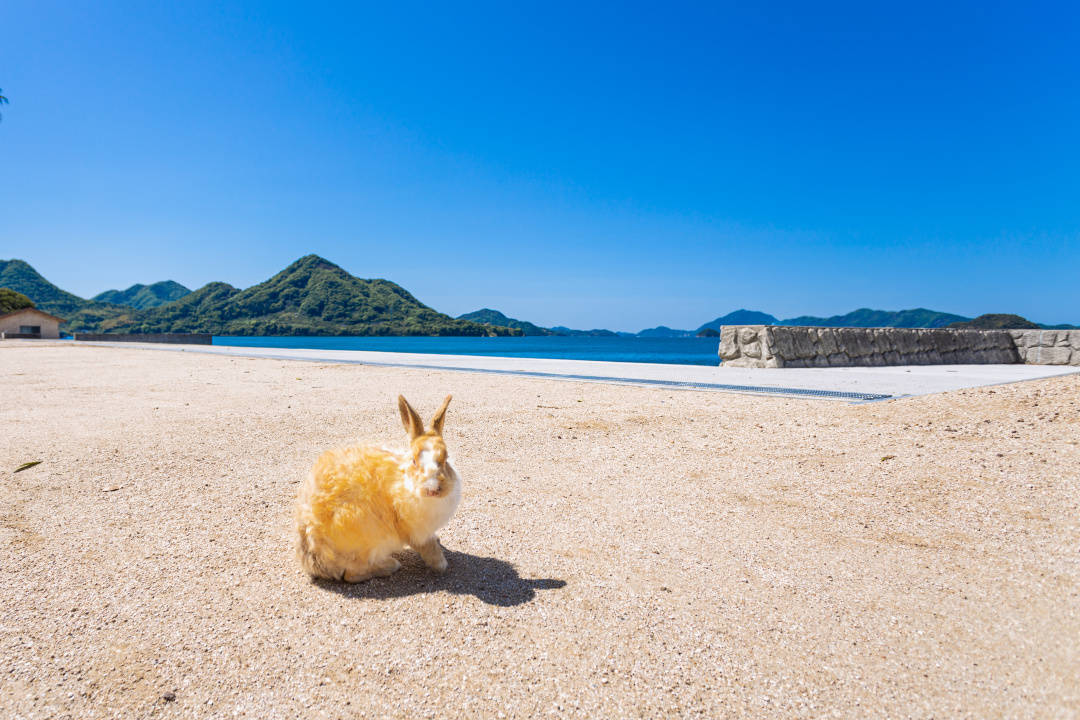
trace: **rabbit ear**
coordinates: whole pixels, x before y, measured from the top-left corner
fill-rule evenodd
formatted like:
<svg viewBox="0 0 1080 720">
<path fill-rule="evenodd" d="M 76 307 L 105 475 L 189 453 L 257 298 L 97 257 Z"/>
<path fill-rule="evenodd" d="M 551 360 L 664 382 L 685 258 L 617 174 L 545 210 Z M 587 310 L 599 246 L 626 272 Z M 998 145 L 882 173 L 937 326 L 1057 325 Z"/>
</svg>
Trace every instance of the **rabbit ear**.
<svg viewBox="0 0 1080 720">
<path fill-rule="evenodd" d="M 402 395 L 399 395 L 398 402 L 403 425 L 413 440 L 424 433 L 423 423 L 417 412 L 413 409 Z"/>
<path fill-rule="evenodd" d="M 432 429 L 441 436 L 442 433 L 446 410 L 452 398 L 452 395 L 447 395 L 442 404 L 433 417 L 431 424 Z"/>
</svg>

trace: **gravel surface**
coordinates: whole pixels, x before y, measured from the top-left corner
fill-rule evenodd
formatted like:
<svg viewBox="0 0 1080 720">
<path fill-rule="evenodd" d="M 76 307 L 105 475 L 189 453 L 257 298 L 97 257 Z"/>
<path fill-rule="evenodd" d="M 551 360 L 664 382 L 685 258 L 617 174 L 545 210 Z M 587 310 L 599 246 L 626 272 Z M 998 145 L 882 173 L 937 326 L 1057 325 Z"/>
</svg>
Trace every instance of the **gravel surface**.
<svg viewBox="0 0 1080 720">
<path fill-rule="evenodd" d="M 0 344 L 0 718 L 178 717 L 333 718 L 362 717 L 1078 717 L 1080 711 L 1080 375 L 863 405 L 495 376 L 6 341 Z M 395 402 L 399 392 L 427 411 L 453 393 L 444 436 L 464 485 L 463 505 L 441 534 L 451 569 L 436 576 L 408 553 L 397 575 L 353 586 L 309 580 L 294 561 L 291 510 L 298 483 L 322 449 L 361 441 L 405 445 Z"/>
</svg>

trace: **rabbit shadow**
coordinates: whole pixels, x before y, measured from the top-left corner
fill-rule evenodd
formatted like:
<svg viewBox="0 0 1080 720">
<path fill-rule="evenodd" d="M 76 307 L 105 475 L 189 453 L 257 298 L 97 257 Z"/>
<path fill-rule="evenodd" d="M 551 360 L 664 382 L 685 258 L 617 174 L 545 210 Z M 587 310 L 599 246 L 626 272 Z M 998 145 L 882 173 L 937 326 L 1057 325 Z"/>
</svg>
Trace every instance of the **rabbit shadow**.
<svg viewBox="0 0 1080 720">
<path fill-rule="evenodd" d="M 437 573 L 426 567 L 415 552 L 404 552 L 397 555 L 402 567 L 390 577 L 376 578 L 356 584 L 313 578 L 313 584 L 346 597 L 383 600 L 441 591 L 459 595 L 472 595 L 486 604 L 504 607 L 516 606 L 529 602 L 535 598 L 537 590 L 558 589 L 566 586 L 566 581 L 557 579 L 535 579 L 521 578 L 513 564 L 494 558 L 443 549 L 450 567 L 444 574 Z"/>
</svg>

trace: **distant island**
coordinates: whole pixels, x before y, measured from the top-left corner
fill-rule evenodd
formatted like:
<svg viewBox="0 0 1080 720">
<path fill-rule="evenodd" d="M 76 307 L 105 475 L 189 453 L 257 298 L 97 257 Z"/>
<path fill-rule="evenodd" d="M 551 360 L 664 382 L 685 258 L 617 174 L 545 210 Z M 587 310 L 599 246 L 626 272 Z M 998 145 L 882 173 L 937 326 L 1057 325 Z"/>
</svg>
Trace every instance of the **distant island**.
<svg viewBox="0 0 1080 720">
<path fill-rule="evenodd" d="M 887 311 L 862 308 L 843 315 L 828 317 L 803 316 L 782 320 L 764 312 L 740 309 L 703 324 L 695 330 L 676 329 L 665 326 L 645 329 L 637 333 L 618 333 L 608 330 L 573 330 L 561 326 L 546 328 L 527 321 L 511 318 L 496 310 L 484 309 L 462 315 L 458 318 L 521 329 L 525 335 L 557 335 L 617 336 L 651 338 L 718 337 L 720 328 L 726 325 L 765 325 L 788 326 L 928 328 L 957 327 L 1022 329 L 1027 328 L 1060 329 L 1075 329 L 1073 325 L 1039 325 L 1017 315 L 984 315 L 974 319 L 954 314 L 919 308 L 899 311 Z"/>
<path fill-rule="evenodd" d="M 543 336 L 555 334 L 552 330 L 538 326 L 532 323 L 509 318 L 500 312 L 486 308 L 458 316 L 458 319 L 487 325 L 509 327 L 521 330 L 524 336 Z"/>
<path fill-rule="evenodd" d="M 867 308 L 861 308 L 845 314 L 828 317 L 803 316 L 782 320 L 766 313 L 746 310 L 739 310 L 705 324 L 703 327 L 711 327 L 717 329 L 723 325 L 742 324 L 796 326 L 836 327 L 874 327 L 929 328 L 944 327 L 951 323 L 970 319 L 963 316 L 920 308 L 908 310 L 894 311 L 875 310 Z"/>
<path fill-rule="evenodd" d="M 87 300 L 54 286 L 23 260 L 0 261 L 0 287 L 6 307 L 28 302 L 44 311 L 65 318 L 64 333 L 208 333 L 216 335 L 439 336 L 534 336 L 662 338 L 717 337 L 724 325 L 769 325 L 846 327 L 1072 329 L 1072 325 L 1040 325 L 1013 314 L 990 314 L 973 318 L 921 308 L 893 311 L 864 308 L 832 317 L 801 316 L 784 320 L 760 311 L 740 309 L 689 330 L 660 326 L 631 333 L 600 329 L 582 330 L 561 326 L 544 327 L 528 321 L 512 318 L 497 310 L 485 308 L 453 318 L 422 304 L 404 288 L 386 279 L 358 279 L 330 261 L 308 254 L 267 280 L 243 291 L 223 282 L 212 282 L 194 291 L 172 280 L 105 291 Z"/>
<path fill-rule="evenodd" d="M 577 330 L 562 326 L 557 326 L 549 328 L 542 327 L 530 322 L 510 318 L 498 311 L 486 308 L 458 316 L 458 320 L 466 320 L 498 327 L 498 326 L 509 327 L 522 330 L 523 334 L 527 336 L 585 336 L 602 337 L 633 336 L 633 333 L 623 333 L 603 329 L 583 330 Z"/>
<path fill-rule="evenodd" d="M 739 310 L 705 324 L 699 329 L 710 328 L 717 329 L 724 325 L 749 325 L 754 324 L 787 326 L 832 327 L 957 328 L 963 327 L 1009 329 L 1077 329 L 1075 325 L 1040 325 L 1017 315 L 987 314 L 974 319 L 954 314 L 920 308 L 896 311 L 875 310 L 868 308 L 861 308 L 846 314 L 829 317 L 801 316 L 780 321 L 772 315 L 755 311 Z"/>
</svg>

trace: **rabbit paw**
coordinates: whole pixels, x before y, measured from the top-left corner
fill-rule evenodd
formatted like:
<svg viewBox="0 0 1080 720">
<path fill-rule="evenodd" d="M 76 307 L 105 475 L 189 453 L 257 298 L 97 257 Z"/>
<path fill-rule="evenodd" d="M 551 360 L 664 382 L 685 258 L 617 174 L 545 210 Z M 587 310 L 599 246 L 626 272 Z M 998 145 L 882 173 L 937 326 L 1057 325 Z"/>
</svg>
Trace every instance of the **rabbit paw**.
<svg viewBox="0 0 1080 720">
<path fill-rule="evenodd" d="M 432 537 L 427 541 L 414 547 L 420 555 L 426 565 L 431 569 L 441 573 L 446 571 L 448 564 L 440 544 L 437 537 Z"/>
<path fill-rule="evenodd" d="M 401 567 L 400 562 L 395 558 L 391 557 L 377 565 L 367 567 L 360 570 L 347 570 L 341 579 L 348 583 L 357 583 L 365 581 L 375 577 L 386 577 L 393 574 Z"/>
<path fill-rule="evenodd" d="M 386 577 L 391 575 L 401 567 L 401 563 L 395 558 L 391 557 L 373 569 L 372 574 L 373 576 L 382 577 Z"/>
<path fill-rule="evenodd" d="M 373 575 L 370 571 L 366 570 L 358 572 L 354 570 L 346 570 L 342 575 L 341 580 L 347 583 L 357 583 L 365 581 L 371 578 Z"/>
</svg>

